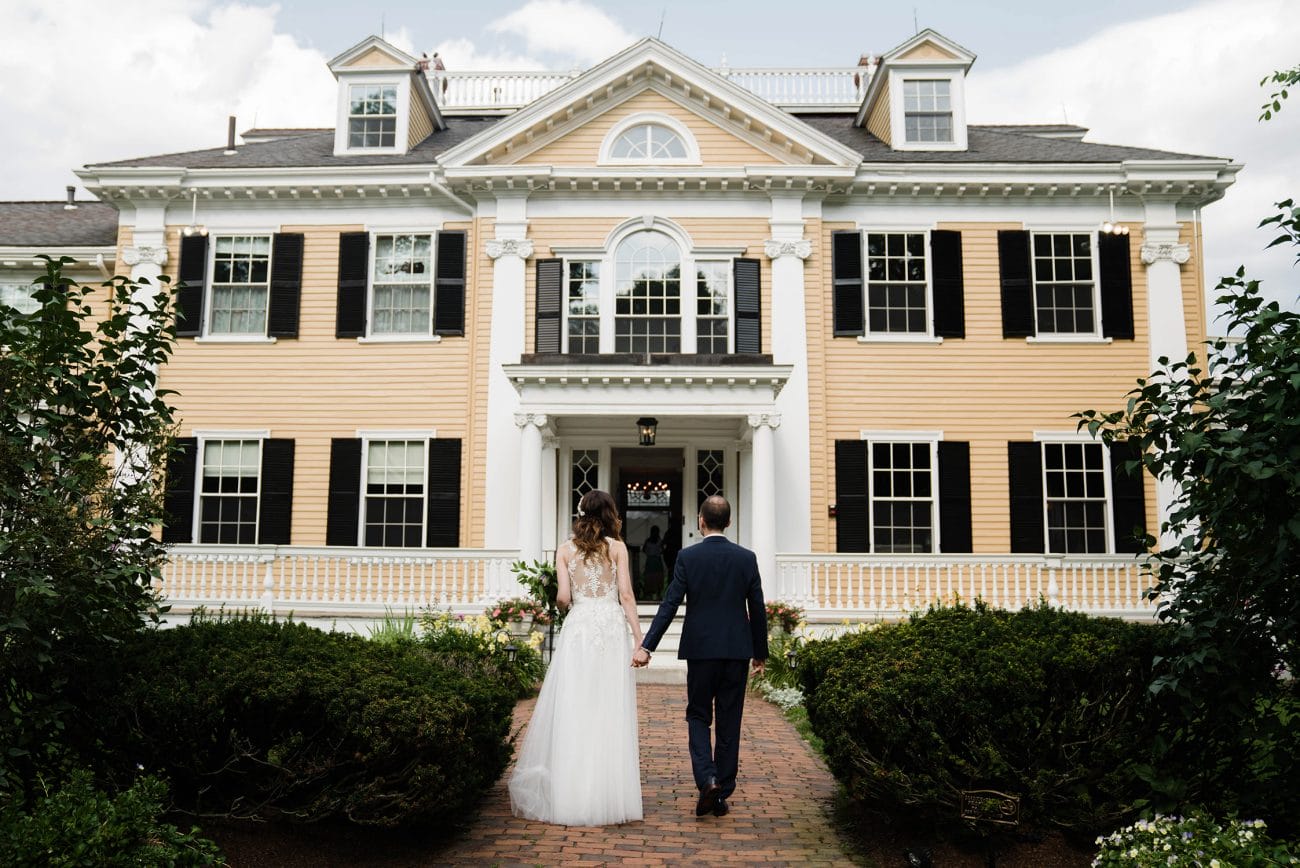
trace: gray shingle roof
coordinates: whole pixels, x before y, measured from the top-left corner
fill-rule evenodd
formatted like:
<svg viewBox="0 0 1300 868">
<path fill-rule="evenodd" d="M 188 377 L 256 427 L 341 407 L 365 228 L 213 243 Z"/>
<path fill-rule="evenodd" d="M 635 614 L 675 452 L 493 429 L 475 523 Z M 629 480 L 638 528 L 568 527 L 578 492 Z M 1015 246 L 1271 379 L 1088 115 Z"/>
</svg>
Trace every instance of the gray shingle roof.
<svg viewBox="0 0 1300 868">
<path fill-rule="evenodd" d="M 851 114 L 796 114 L 800 120 L 861 154 L 866 162 L 933 163 L 1111 163 L 1126 160 L 1207 159 L 1203 156 L 1141 148 L 1100 144 L 1032 133 L 1051 126 L 971 125 L 968 129 L 968 151 L 895 151 L 864 129 L 853 126 Z M 437 156 L 502 120 L 497 117 L 448 117 L 448 129 L 435 132 L 406 154 L 374 154 L 335 156 L 333 130 L 304 130 L 276 140 L 242 144 L 234 155 L 224 155 L 224 147 L 89 165 L 96 167 L 269 168 L 431 164 Z"/>
<path fill-rule="evenodd" d="M 1110 163 L 1128 160 L 1216 159 L 1211 157 L 1132 147 L 1092 143 L 1063 138 L 1051 138 L 1020 131 L 1029 127 L 968 125 L 968 149 L 964 151 L 895 151 L 865 129 L 853 126 L 851 116 L 839 114 L 798 115 L 802 121 L 861 154 L 866 162 L 979 163 Z"/>
<path fill-rule="evenodd" d="M 78 202 L 76 209 L 66 209 L 63 201 L 48 202 L 0 202 L 0 245 L 22 247 L 111 247 L 116 245 L 119 213 L 116 207 L 102 202 Z"/>
<path fill-rule="evenodd" d="M 224 147 L 188 152 L 161 155 L 104 163 L 91 163 L 89 167 L 182 167 L 191 169 L 208 168 L 257 168 L 431 164 L 436 156 L 496 123 L 500 118 L 447 118 L 448 128 L 432 134 L 406 154 L 373 154 L 334 156 L 334 130 L 310 130 L 284 138 L 240 145 L 235 154 L 226 156 Z"/>
</svg>

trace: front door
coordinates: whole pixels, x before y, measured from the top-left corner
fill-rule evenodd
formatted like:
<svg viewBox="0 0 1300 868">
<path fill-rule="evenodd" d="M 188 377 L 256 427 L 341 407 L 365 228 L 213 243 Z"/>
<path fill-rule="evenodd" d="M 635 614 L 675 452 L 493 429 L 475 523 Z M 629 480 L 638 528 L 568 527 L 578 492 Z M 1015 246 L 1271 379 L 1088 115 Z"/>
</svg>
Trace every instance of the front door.
<svg viewBox="0 0 1300 868">
<path fill-rule="evenodd" d="M 628 546 L 633 583 L 638 601 L 651 602 L 660 600 L 671 573 L 672 564 L 682 542 L 684 449 L 676 448 L 633 447 L 612 449 L 612 485 L 623 522 L 623 534 Z"/>
</svg>

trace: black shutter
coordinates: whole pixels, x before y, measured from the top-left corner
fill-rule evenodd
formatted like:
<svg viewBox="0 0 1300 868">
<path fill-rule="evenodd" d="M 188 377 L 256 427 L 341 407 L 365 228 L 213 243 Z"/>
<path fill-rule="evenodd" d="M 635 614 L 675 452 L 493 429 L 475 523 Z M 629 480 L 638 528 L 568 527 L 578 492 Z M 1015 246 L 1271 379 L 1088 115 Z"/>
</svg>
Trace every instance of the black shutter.
<svg viewBox="0 0 1300 868">
<path fill-rule="evenodd" d="M 1146 533 L 1145 475 L 1140 469 L 1134 476 L 1124 470 L 1123 465 L 1128 462 L 1138 460 L 1140 456 L 1137 445 L 1130 441 L 1111 443 L 1110 450 L 1112 493 L 1113 499 L 1112 512 L 1116 553 L 1144 553 L 1146 549 L 1143 539 Z"/>
<path fill-rule="evenodd" d="M 1042 447 L 1038 442 L 1008 442 L 1010 505 L 1010 522 L 1011 552 L 1016 553 L 1041 553 L 1045 552 L 1044 531 L 1044 506 L 1042 484 Z"/>
<path fill-rule="evenodd" d="M 428 490 L 427 495 L 427 547 L 459 547 L 461 462 L 462 441 L 458 438 L 439 438 L 429 440 Z"/>
<path fill-rule="evenodd" d="M 1102 331 L 1103 335 L 1115 339 L 1134 340 L 1134 328 L 1129 236 L 1118 236 L 1102 232 L 1099 237 L 1099 267 Z"/>
<path fill-rule="evenodd" d="M 1003 328 L 1004 337 L 1027 337 L 1035 334 L 1035 308 L 1033 294 L 1030 252 L 1030 232 L 1020 230 L 1000 230 L 998 234 L 999 261 Z"/>
<path fill-rule="evenodd" d="M 358 529 L 361 494 L 361 459 L 362 441 L 358 439 L 335 438 L 331 440 L 326 544 L 330 546 L 356 546 L 358 539 Z"/>
<path fill-rule="evenodd" d="M 202 235 L 182 236 L 180 247 L 179 280 L 176 303 L 177 336 L 201 336 L 203 323 L 203 306 L 207 280 L 208 238 Z"/>
<path fill-rule="evenodd" d="M 736 353 L 761 354 L 761 264 L 759 259 L 737 258 L 733 264 L 735 303 L 734 348 Z"/>
<path fill-rule="evenodd" d="M 193 541 L 193 524 L 195 504 L 197 464 L 197 438 L 174 438 L 172 449 L 167 457 L 164 493 L 164 514 L 161 537 L 163 543 L 189 543 Z"/>
<path fill-rule="evenodd" d="M 291 528 L 294 470 L 295 441 L 291 439 L 267 439 L 262 442 L 261 483 L 258 526 L 258 544 L 288 545 L 291 541 Z"/>
<path fill-rule="evenodd" d="M 934 309 L 934 334 L 939 337 L 952 338 L 964 338 L 964 288 L 961 237 L 960 231 L 934 230 L 931 234 L 931 263 Z"/>
<path fill-rule="evenodd" d="M 869 482 L 867 470 L 867 442 L 860 440 L 836 440 L 835 445 L 836 551 L 840 553 L 870 552 L 868 512 L 869 504 Z"/>
<path fill-rule="evenodd" d="M 442 231 L 437 233 L 436 253 L 434 316 L 434 334 L 463 337 L 465 331 L 466 280 L 467 268 L 467 234 L 463 231 Z"/>
<path fill-rule="evenodd" d="M 367 290 L 369 267 L 369 235 L 366 231 L 340 234 L 339 253 L 336 328 L 336 338 L 365 336 L 366 324 Z"/>
<path fill-rule="evenodd" d="M 940 529 L 939 552 L 944 553 L 972 553 L 972 531 L 969 442 L 940 441 L 938 446 L 939 517 Z"/>
<path fill-rule="evenodd" d="M 558 258 L 540 259 L 536 261 L 536 306 L 535 329 L 535 352 L 539 354 L 548 353 L 559 353 L 561 349 L 561 316 L 563 301 L 563 260 Z"/>
<path fill-rule="evenodd" d="M 297 233 L 278 233 L 273 236 L 268 325 L 268 335 L 273 337 L 297 338 L 299 328 L 304 236 Z"/>
<path fill-rule="evenodd" d="M 832 233 L 832 288 L 833 336 L 863 335 L 864 331 L 864 301 L 862 247 L 861 233 L 857 231 L 837 231 Z"/>
</svg>

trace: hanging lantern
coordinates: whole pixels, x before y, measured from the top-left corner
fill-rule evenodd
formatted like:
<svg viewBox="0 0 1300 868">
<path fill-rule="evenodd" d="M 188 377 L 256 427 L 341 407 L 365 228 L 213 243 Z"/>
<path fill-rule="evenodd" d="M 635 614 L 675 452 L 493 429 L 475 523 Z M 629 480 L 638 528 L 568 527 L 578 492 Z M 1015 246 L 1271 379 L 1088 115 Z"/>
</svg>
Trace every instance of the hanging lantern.
<svg viewBox="0 0 1300 868">
<path fill-rule="evenodd" d="M 651 446 L 655 445 L 657 423 L 657 419 L 649 417 L 643 417 L 637 420 L 637 424 L 639 431 L 639 444 L 643 446 Z"/>
</svg>

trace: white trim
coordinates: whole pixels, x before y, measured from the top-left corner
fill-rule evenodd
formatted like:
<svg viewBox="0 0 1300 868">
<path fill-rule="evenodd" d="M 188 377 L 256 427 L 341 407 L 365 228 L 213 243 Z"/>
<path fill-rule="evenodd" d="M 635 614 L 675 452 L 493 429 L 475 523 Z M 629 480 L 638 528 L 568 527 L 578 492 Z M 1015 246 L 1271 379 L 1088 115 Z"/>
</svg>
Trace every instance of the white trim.
<svg viewBox="0 0 1300 868">
<path fill-rule="evenodd" d="M 936 338 L 934 324 L 936 313 L 933 292 L 933 266 L 931 254 L 931 227 L 920 229 L 894 228 L 859 229 L 862 268 L 863 335 L 859 337 L 859 342 L 868 343 L 873 341 L 890 342 L 943 343 L 941 337 Z M 923 255 L 925 270 L 925 332 L 904 332 L 872 331 L 870 327 L 870 291 L 868 234 L 887 234 L 920 234 L 923 238 Z M 893 282 L 886 277 L 885 283 Z M 903 283 L 911 282 L 904 279 Z"/>
<path fill-rule="evenodd" d="M 1031 314 L 1033 318 L 1034 334 L 1027 337 L 1025 341 L 1035 343 L 1085 343 L 1108 344 L 1112 339 L 1103 336 L 1100 276 L 1099 234 L 1097 228 L 1075 229 L 1036 229 L 1026 227 L 1029 234 L 1029 254 L 1031 270 L 1030 290 L 1031 296 Z M 1076 234 L 1090 236 L 1091 295 L 1092 299 L 1093 328 L 1088 331 L 1038 333 L 1038 316 L 1037 289 L 1040 282 L 1037 273 L 1037 257 L 1035 253 L 1035 238 L 1042 235 L 1071 235 Z M 1056 283 L 1064 281 L 1043 281 L 1047 283 Z"/>
<path fill-rule="evenodd" d="M 941 542 L 940 513 L 940 490 L 938 444 L 944 440 L 942 431 L 921 431 L 889 430 L 873 431 L 864 428 L 860 433 L 860 439 L 866 443 L 866 476 L 868 549 L 872 555 L 881 554 L 875 550 L 874 523 L 874 511 L 873 507 L 875 486 L 871 484 L 874 468 L 873 443 L 887 443 L 928 444 L 931 465 L 929 469 L 930 483 L 930 494 L 928 500 L 931 506 L 931 550 L 927 552 L 910 552 L 902 554 L 939 554 Z M 913 496 L 902 500 L 918 501 L 927 499 Z M 892 498 L 886 502 L 894 502 Z"/>
<path fill-rule="evenodd" d="M 1047 429 L 1049 430 L 1036 430 L 1031 433 L 1033 441 L 1039 443 L 1088 443 L 1101 442 L 1100 439 L 1089 434 L 1086 429 L 1060 431 Z"/>
<path fill-rule="evenodd" d="M 874 429 L 860 429 L 860 440 L 883 442 L 904 442 L 941 441 L 945 439 L 942 430 Z"/>
<path fill-rule="evenodd" d="M 1026 336 L 1025 341 L 1030 344 L 1058 344 L 1081 345 L 1108 345 L 1113 342 L 1113 338 L 1084 333 L 1074 334 L 1063 333 L 1061 334 L 1053 333 L 1048 335 L 1036 336 Z"/>
<path fill-rule="evenodd" d="M 363 432 L 359 430 L 358 435 L 362 442 L 361 447 L 357 535 L 358 546 L 365 547 L 367 507 L 368 490 L 369 446 L 373 442 L 397 441 L 401 442 L 420 441 L 423 449 L 423 470 L 422 483 L 420 535 L 418 546 L 395 546 L 390 548 L 409 550 L 415 548 L 422 549 L 426 547 L 428 534 L 429 460 L 429 441 L 433 435 L 423 437 L 415 432 Z M 393 497 L 409 497 L 409 495 L 393 495 Z M 386 495 L 373 495 L 377 497 L 386 497 Z"/>
<path fill-rule="evenodd" d="M 1073 437 L 1056 436 L 1040 440 L 1039 435 L 1045 432 L 1034 432 L 1035 440 L 1039 445 L 1040 483 L 1042 493 L 1043 551 L 1046 556 L 1069 557 L 1086 557 L 1105 554 L 1116 554 L 1114 519 L 1114 497 L 1112 487 L 1112 471 L 1110 463 L 1110 449 L 1100 440 L 1089 436 L 1083 431 L 1077 431 Z M 1046 458 L 1044 446 L 1053 444 L 1074 445 L 1097 445 L 1100 449 L 1102 461 L 1101 469 L 1104 492 L 1103 516 L 1105 531 L 1106 552 L 1051 552 L 1050 547 L 1050 528 L 1048 518 L 1048 496 Z M 1054 499 L 1061 501 L 1094 502 L 1095 498 L 1077 498 L 1063 497 Z"/>
<path fill-rule="evenodd" d="M 201 440 L 206 439 L 238 439 L 242 440 L 259 439 L 269 439 L 271 435 L 271 429 L 199 429 L 191 429 L 191 435 Z"/>
<path fill-rule="evenodd" d="M 437 235 L 441 230 L 370 229 L 369 234 L 366 298 L 366 334 L 358 338 L 358 343 L 428 342 L 432 337 L 440 340 L 440 336 L 434 335 L 437 257 Z M 379 235 L 397 236 L 404 235 L 414 236 L 428 235 L 430 243 L 430 254 L 427 286 L 429 294 L 429 299 L 426 330 L 417 332 L 375 334 L 373 330 L 374 318 L 375 264 L 377 256 L 377 239 Z M 418 284 L 410 283 L 403 285 L 415 286 Z"/>
<path fill-rule="evenodd" d="M 357 344 L 436 344 L 442 341 L 442 335 L 422 335 L 414 334 L 391 334 L 364 336 L 356 338 Z"/>
<path fill-rule="evenodd" d="M 968 147 L 967 121 L 965 107 L 965 70 L 960 67 L 954 68 L 951 63 L 930 65 L 933 61 L 928 61 L 925 65 L 901 65 L 888 67 L 891 149 L 899 151 L 966 151 Z M 906 136 L 906 120 L 904 87 L 905 81 L 942 81 L 949 82 L 949 97 L 953 138 L 951 142 L 924 141 L 907 141 Z"/>
<path fill-rule="evenodd" d="M 274 343 L 277 339 L 268 335 L 271 302 L 270 287 L 274 264 L 274 251 L 276 231 L 239 230 L 235 231 L 210 231 L 206 248 L 206 278 L 204 289 L 202 329 L 196 339 L 205 342 Z M 267 258 L 267 269 L 264 314 L 260 332 L 213 334 L 212 321 L 215 310 L 214 298 L 215 290 L 215 264 L 218 238 L 228 238 L 241 237 L 266 237 L 269 243 Z"/>
<path fill-rule="evenodd" d="M 356 437 L 364 441 L 375 440 L 397 440 L 436 439 L 436 428 L 427 429 L 357 429 Z"/>
<path fill-rule="evenodd" d="M 699 165 L 702 161 L 697 140 L 688 128 L 678 120 L 659 112 L 637 112 L 611 127 L 606 133 L 599 147 L 597 165 Z M 683 145 L 686 155 L 680 158 L 615 158 L 610 152 L 620 136 L 632 128 L 643 125 L 664 127 L 676 135 Z"/>
<path fill-rule="evenodd" d="M 260 536 L 261 496 L 264 490 L 263 481 L 264 477 L 263 456 L 266 441 L 270 436 L 270 430 L 204 430 L 194 429 L 192 433 L 197 442 L 196 446 L 193 511 L 190 539 L 201 545 L 215 545 L 224 547 L 238 545 L 247 545 L 247 543 L 202 543 L 201 538 L 204 466 L 208 441 L 258 441 L 258 468 L 255 515 L 253 526 L 253 545 L 259 544 Z M 213 496 L 222 496 L 222 492 L 214 492 Z M 248 496 L 242 494 L 228 495 L 224 496 Z"/>
<path fill-rule="evenodd" d="M 937 345 L 944 343 L 944 337 L 924 334 L 884 333 L 870 333 L 857 336 L 857 343 L 862 344 L 922 344 Z"/>
<path fill-rule="evenodd" d="M 278 342 L 278 338 L 269 336 L 252 334 L 244 335 L 231 335 L 222 334 L 218 335 L 201 335 L 193 338 L 193 342 L 203 344 L 274 344 Z"/>
<path fill-rule="evenodd" d="M 407 154 L 411 108 L 411 75 L 407 71 L 391 69 L 375 69 L 355 70 L 347 69 L 336 73 L 338 80 L 334 146 L 333 156 L 353 156 L 377 154 Z M 357 86 L 394 86 L 396 93 L 394 142 L 393 146 L 375 147 L 350 147 L 350 89 Z"/>
</svg>

